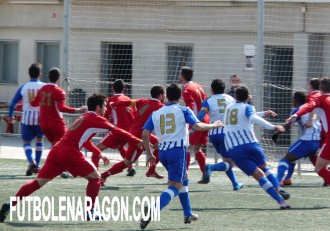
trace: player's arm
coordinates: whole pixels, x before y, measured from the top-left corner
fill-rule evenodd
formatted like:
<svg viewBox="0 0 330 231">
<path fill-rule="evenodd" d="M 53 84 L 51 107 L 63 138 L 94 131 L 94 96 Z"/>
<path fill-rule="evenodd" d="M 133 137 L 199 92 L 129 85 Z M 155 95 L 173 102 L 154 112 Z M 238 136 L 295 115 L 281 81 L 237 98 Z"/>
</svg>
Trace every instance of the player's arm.
<svg viewBox="0 0 330 231">
<path fill-rule="evenodd" d="M 273 111 L 271 110 L 266 110 L 268 111 L 256 112 L 257 115 L 264 118 L 265 117 L 271 117 L 272 116 L 273 117 L 278 115 Z"/>
<path fill-rule="evenodd" d="M 135 107 L 137 100 L 133 100 L 133 99 L 131 100 L 124 100 L 115 102 L 111 102 L 109 105 L 112 107 L 127 107 L 131 106 Z"/>
<path fill-rule="evenodd" d="M 199 121 L 198 119 L 194 114 L 191 109 L 187 108 L 183 111 L 185 118 L 186 122 L 190 125 L 191 125 L 194 130 L 199 131 L 207 131 L 211 129 L 219 127 L 223 127 L 225 125 L 221 122 L 223 121 L 218 120 L 211 124 L 204 123 Z"/>
<path fill-rule="evenodd" d="M 209 106 L 207 102 L 207 100 L 206 100 L 202 103 L 201 107 L 202 106 L 200 111 L 197 115 L 198 120 L 202 121 L 205 116 L 208 112 L 209 110 Z"/>
<path fill-rule="evenodd" d="M 93 156 L 97 156 L 101 159 L 103 160 L 104 166 L 107 166 L 110 162 L 109 158 L 108 158 L 102 154 L 102 152 L 93 144 L 91 140 L 89 140 L 85 142 L 83 146 L 84 147 L 89 151 L 93 153 L 92 154 Z"/>
<path fill-rule="evenodd" d="M 82 112 L 86 110 L 87 110 L 87 106 L 81 106 L 80 108 L 76 108 L 68 107 L 65 102 L 66 101 L 57 101 L 57 107 L 59 110 L 59 111 L 67 113 L 77 113 Z"/>
<path fill-rule="evenodd" d="M 142 137 L 143 145 L 147 155 L 146 166 L 155 164 L 156 159 L 153 155 L 151 151 L 150 142 L 150 135 L 152 131 L 153 129 L 154 131 L 154 125 L 152 119 L 152 115 L 151 115 L 145 124 L 143 128 Z"/>
<path fill-rule="evenodd" d="M 301 116 L 308 113 L 309 112 L 311 112 L 316 108 L 321 106 L 321 102 L 318 97 L 312 101 L 309 102 L 302 105 L 297 112 L 289 117 L 286 121 L 287 122 L 295 122 L 297 120 L 298 116 Z"/>
<path fill-rule="evenodd" d="M 142 144 L 142 140 L 128 132 L 124 130 L 113 125 L 110 126 L 112 127 L 108 130 L 112 133 L 119 136 L 120 137 L 128 142 L 130 142 L 139 146 L 143 145 Z"/>
<path fill-rule="evenodd" d="M 17 103 L 22 99 L 21 90 L 24 85 L 20 87 L 15 94 L 15 95 L 12 100 L 9 107 L 9 114 L 8 112 L 9 121 L 7 122 L 11 123 L 14 123 L 15 121 L 15 117 L 13 115 L 14 110 Z"/>
</svg>

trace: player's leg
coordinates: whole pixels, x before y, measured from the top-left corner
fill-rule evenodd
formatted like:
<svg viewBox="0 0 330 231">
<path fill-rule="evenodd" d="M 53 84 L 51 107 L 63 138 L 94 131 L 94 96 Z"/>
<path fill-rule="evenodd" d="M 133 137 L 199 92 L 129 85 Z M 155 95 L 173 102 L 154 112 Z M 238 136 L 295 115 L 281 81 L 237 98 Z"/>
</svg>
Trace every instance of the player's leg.
<svg viewBox="0 0 330 231">
<path fill-rule="evenodd" d="M 40 126 L 35 126 L 36 138 L 35 156 L 36 165 L 38 170 L 40 163 L 42 155 L 42 154 L 44 147 L 43 134 L 41 129 Z"/>
<path fill-rule="evenodd" d="M 34 134 L 33 126 L 22 124 L 22 134 L 23 146 L 26 157 L 29 163 L 28 168 L 26 172 L 26 176 L 31 176 L 33 173 L 34 169 L 38 168 L 37 167 L 36 163 L 33 158 L 33 152 L 31 144 L 31 142 L 34 138 L 35 137 Z"/>
<path fill-rule="evenodd" d="M 327 138 L 321 149 L 315 165 L 315 170 L 318 175 L 322 177 L 327 184 L 330 184 L 330 172 L 327 168 L 330 162 L 330 143 Z"/>
</svg>

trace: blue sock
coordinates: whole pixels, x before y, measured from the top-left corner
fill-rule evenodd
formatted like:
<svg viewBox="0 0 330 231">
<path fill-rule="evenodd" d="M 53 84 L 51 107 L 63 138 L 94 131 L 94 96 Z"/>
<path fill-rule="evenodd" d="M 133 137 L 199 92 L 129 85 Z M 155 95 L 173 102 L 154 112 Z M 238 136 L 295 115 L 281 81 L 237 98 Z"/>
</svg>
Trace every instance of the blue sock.
<svg viewBox="0 0 330 231">
<path fill-rule="evenodd" d="M 160 196 L 160 207 L 161 211 L 165 206 L 167 206 L 171 200 L 172 199 L 178 195 L 179 194 L 179 190 L 173 186 L 169 186 L 165 191 L 164 190 Z"/>
<path fill-rule="evenodd" d="M 36 143 L 35 154 L 36 157 L 35 158 L 37 166 L 39 167 L 39 165 L 41 158 L 44 145 L 44 143 L 42 142 L 38 142 Z"/>
<path fill-rule="evenodd" d="M 189 179 L 185 179 L 183 182 L 182 188 L 180 189 L 179 194 L 179 198 L 184 212 L 184 216 L 191 216 L 192 214 L 192 212 L 190 204 L 190 200 L 189 193 L 188 189 Z"/>
<path fill-rule="evenodd" d="M 264 178 L 260 178 L 258 182 L 261 187 L 265 191 L 274 199 L 279 203 L 284 201 L 284 200 L 277 192 L 275 188 L 272 184 L 267 178 L 263 177 Z"/>
<path fill-rule="evenodd" d="M 228 177 L 232 183 L 233 187 L 239 186 L 237 185 L 240 183 L 238 183 L 235 172 L 234 171 L 231 167 L 230 169 L 225 172 Z"/>
<path fill-rule="evenodd" d="M 294 162 L 289 162 L 289 166 L 287 175 L 285 179 L 290 179 L 292 176 L 293 175 L 296 163 Z"/>
<path fill-rule="evenodd" d="M 35 161 L 33 161 L 32 150 L 31 144 L 26 143 L 23 147 L 24 147 L 25 154 L 29 163 L 31 164 Z"/>
<path fill-rule="evenodd" d="M 280 186 L 279 182 L 276 176 L 273 172 L 270 167 L 266 166 L 263 170 L 268 180 L 272 183 L 275 188 L 281 187 Z"/>
<path fill-rule="evenodd" d="M 219 162 L 219 163 L 211 165 L 210 166 L 211 171 L 225 171 L 227 167 L 228 163 L 224 162 Z"/>
<path fill-rule="evenodd" d="M 289 168 L 289 162 L 285 159 L 281 159 L 278 166 L 277 174 L 277 178 L 279 182 L 281 182 L 283 178 L 285 173 Z"/>
</svg>

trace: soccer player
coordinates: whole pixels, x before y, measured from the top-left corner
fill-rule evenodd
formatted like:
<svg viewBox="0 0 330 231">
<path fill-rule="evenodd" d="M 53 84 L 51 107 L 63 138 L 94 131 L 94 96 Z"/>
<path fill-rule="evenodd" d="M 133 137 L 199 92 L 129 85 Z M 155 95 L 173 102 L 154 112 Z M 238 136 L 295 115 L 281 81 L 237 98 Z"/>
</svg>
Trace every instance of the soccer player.
<svg viewBox="0 0 330 231">
<path fill-rule="evenodd" d="M 238 167 L 248 176 L 252 175 L 258 182 L 261 188 L 263 188 L 271 197 L 277 201 L 281 209 L 288 209 L 291 207 L 286 203 L 285 199 L 288 199 L 290 195 L 282 188 L 281 188 L 276 176 L 272 171 L 270 167 L 267 166 L 265 154 L 258 141 L 255 135 L 253 125 L 258 124 L 269 130 L 273 130 L 275 129 L 283 132 L 286 130 L 280 125 L 273 125 L 256 114 L 253 106 L 246 103 L 249 97 L 249 92 L 246 86 L 241 85 L 236 88 L 235 97 L 236 95 L 236 103 L 227 106 L 225 112 L 225 125 L 224 129 L 225 135 L 225 144 L 231 158 Z"/>
<path fill-rule="evenodd" d="M 134 121 L 129 131 L 132 134 L 137 137 L 142 138 L 142 130 L 143 126 L 151 114 L 155 111 L 162 107 L 166 96 L 165 90 L 163 86 L 157 86 L 152 87 L 150 92 L 152 99 L 147 99 L 143 98 L 135 100 L 129 100 L 125 101 L 115 102 L 110 105 L 113 107 L 127 107 L 132 106 L 136 107 L 136 111 L 134 115 Z M 109 169 L 102 173 L 102 177 L 101 181 L 103 185 L 106 180 L 108 176 L 117 174 L 121 172 L 126 168 L 130 166 L 138 159 L 142 152 L 143 151 L 136 147 L 138 146 L 128 143 L 127 153 L 123 161 L 121 161 L 115 164 Z M 154 177 L 160 179 L 165 177 L 156 172 L 156 166 L 159 161 L 158 156 L 157 144 L 158 142 L 157 138 L 153 135 L 151 135 L 150 140 L 154 147 L 154 154 L 157 158 L 155 164 L 150 166 L 146 174 L 147 177 Z"/>
<path fill-rule="evenodd" d="M 80 176 L 85 178 L 89 181 L 86 190 L 86 195 L 91 198 L 92 202 L 89 206 L 93 207 L 95 200 L 99 193 L 100 185 L 100 174 L 93 163 L 87 160 L 87 158 L 80 151 L 86 144 L 91 142 L 91 138 L 98 132 L 105 132 L 109 131 L 131 141 L 136 144 L 143 142 L 129 133 L 119 128 L 117 128 L 106 120 L 103 116 L 106 110 L 106 96 L 98 94 L 94 94 L 89 97 L 87 102 L 88 112 L 80 116 L 50 151 L 48 155 L 45 163 L 38 174 L 37 178 L 30 182 L 24 184 L 16 194 L 16 197 L 22 198 L 31 194 L 42 187 L 47 183 L 64 171 L 68 171 L 75 177 Z M 5 202 L 0 211 L 0 222 L 3 222 L 10 211 L 11 206 L 15 206 L 18 202 L 13 202 L 12 205 L 8 202 Z M 109 159 L 100 153 L 100 157 L 104 162 L 105 164 L 109 163 Z M 90 211 L 93 215 L 93 210 Z"/>
<path fill-rule="evenodd" d="M 40 108 L 32 106 L 31 102 L 36 95 L 38 90 L 46 84 L 42 82 L 38 79 L 41 75 L 42 65 L 39 63 L 34 63 L 29 67 L 29 71 L 30 81 L 21 86 L 17 91 L 14 97 L 11 102 L 9 110 L 9 123 L 14 123 L 16 118 L 12 115 L 16 104 L 22 99 L 23 101 L 23 110 L 21 123 L 23 146 L 27 159 L 29 163 L 28 168 L 26 172 L 26 176 L 30 176 L 34 173 L 37 173 L 42 154 L 43 146 L 44 146 L 43 139 L 43 134 L 39 124 L 40 118 L 39 119 L 40 112 Z M 31 142 L 36 137 L 35 158 L 33 158 Z"/>
<path fill-rule="evenodd" d="M 184 213 L 184 224 L 190 223 L 198 218 L 197 215 L 193 214 L 190 205 L 188 186 L 189 181 L 186 169 L 188 139 L 188 133 L 187 123 L 192 126 L 192 128 L 198 131 L 206 131 L 223 125 L 220 121 L 216 121 L 212 124 L 201 123 L 190 109 L 179 105 L 178 102 L 181 97 L 182 91 L 181 86 L 173 82 L 166 90 L 166 94 L 168 99 L 168 103 L 160 109 L 152 113 L 144 126 L 142 136 L 144 145 L 147 155 L 147 164 L 153 164 L 156 158 L 152 154 L 150 149 L 149 138 L 153 130 L 159 140 L 159 159 L 168 172 L 168 187 L 160 196 L 160 209 L 162 210 L 175 197 L 179 195 L 180 200 Z M 145 230 L 151 219 L 150 217 L 146 220 L 141 219 L 140 228 Z"/>
<path fill-rule="evenodd" d="M 128 101 L 132 101 L 128 96 L 124 95 L 125 89 L 125 82 L 121 79 L 117 79 L 113 84 L 111 88 L 114 94 L 113 96 L 107 98 L 107 111 L 105 117 L 111 121 L 116 126 L 128 132 L 133 123 L 134 115 L 134 107 L 130 106 L 124 107 L 111 107 L 110 104 L 117 102 Z M 110 132 L 97 144 L 97 148 L 101 151 L 103 151 L 109 148 L 113 149 L 117 149 L 123 158 L 125 158 L 127 151 L 126 147 L 127 141 L 122 139 L 122 137 L 114 135 Z M 94 164 L 98 167 L 99 159 L 97 153 L 92 155 L 92 160 Z M 130 165 L 127 176 L 134 176 L 136 172 L 132 165 L 131 167 Z"/>
<path fill-rule="evenodd" d="M 209 139 L 212 143 L 216 150 L 222 157 L 223 161 L 213 165 L 205 165 L 204 182 L 207 183 L 210 181 L 210 176 L 212 171 L 225 171 L 225 172 L 232 183 L 234 190 L 238 190 L 242 188 L 243 184 L 237 181 L 235 173 L 232 168 L 234 164 L 225 148 L 224 139 L 223 126 L 218 128 L 209 130 Z M 214 79 L 211 84 L 212 96 L 203 102 L 201 111 L 198 113 L 197 118 L 201 121 L 207 113 L 209 114 L 211 123 L 217 120 L 224 121 L 224 114 L 226 107 L 230 104 L 235 103 L 234 98 L 229 95 L 224 94 L 225 87 L 225 83 L 220 79 Z"/>
<path fill-rule="evenodd" d="M 195 116 L 201 109 L 202 102 L 207 99 L 207 95 L 206 95 L 202 86 L 192 81 L 193 75 L 193 69 L 185 66 L 181 68 L 179 76 L 179 80 L 183 85 L 183 91 L 182 96 L 186 107 L 190 108 L 194 112 Z M 196 159 L 199 165 L 201 171 L 203 174 L 206 162 L 206 158 L 205 153 L 201 150 L 202 145 L 207 146 L 207 139 L 208 133 L 204 131 L 191 131 L 189 138 L 190 148 L 194 151 Z M 209 117 L 207 114 L 201 122 L 209 123 Z M 190 153 L 188 152 L 188 156 L 187 163 L 189 169 L 190 159 Z M 204 177 L 197 183 L 205 184 Z"/>
<path fill-rule="evenodd" d="M 299 139 L 293 144 L 291 146 L 285 156 L 285 157 L 280 160 L 278 167 L 277 177 L 279 182 L 281 182 L 284 175 L 287 170 L 291 169 L 292 171 L 288 172 L 289 176 L 286 177 L 286 179 L 290 179 L 290 182 L 286 181 L 286 185 L 291 182 L 291 178 L 292 174 L 295 165 L 295 161 L 304 157 L 315 156 L 309 159 L 316 159 L 317 157 L 316 153 L 319 147 L 320 141 L 321 125 L 318 120 L 313 120 L 313 126 L 306 127 L 306 124 L 310 117 L 309 113 L 297 118 L 296 122 L 297 122 L 301 131 L 301 135 Z M 306 102 L 306 97 L 304 92 L 299 91 L 294 93 L 293 100 L 293 104 L 295 108 L 292 112 L 291 115 L 298 111 L 300 106 Z M 289 123 L 283 127 L 289 127 L 293 124 Z M 315 165 L 315 161 L 313 164 Z M 284 185 L 284 181 L 282 184 Z"/>
<path fill-rule="evenodd" d="M 301 116 L 308 113 L 313 111 L 314 109 L 318 109 L 316 112 L 320 118 L 322 126 L 326 133 L 326 138 L 324 143 L 318 155 L 317 160 L 315 166 L 315 170 L 318 175 L 322 177 L 327 184 L 330 184 L 330 171 L 326 168 L 330 162 L 330 134 L 329 136 L 330 131 L 328 127 L 330 123 L 330 78 L 326 77 L 322 77 L 320 80 L 320 87 L 321 95 L 313 100 L 301 106 L 299 110 L 294 114 L 289 117 L 285 122 L 295 122 L 298 116 Z"/>
</svg>

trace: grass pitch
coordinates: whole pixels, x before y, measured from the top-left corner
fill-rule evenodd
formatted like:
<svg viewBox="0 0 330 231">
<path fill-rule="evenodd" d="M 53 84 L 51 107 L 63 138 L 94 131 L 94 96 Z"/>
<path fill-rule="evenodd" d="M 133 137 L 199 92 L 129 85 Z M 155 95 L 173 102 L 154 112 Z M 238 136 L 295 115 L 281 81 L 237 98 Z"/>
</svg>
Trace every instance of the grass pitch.
<svg viewBox="0 0 330 231">
<path fill-rule="evenodd" d="M 213 171 L 210 184 L 202 185 L 195 183 L 200 179 L 201 173 L 196 167 L 190 171 L 190 182 L 189 189 L 193 211 L 199 215 L 199 220 L 190 224 L 183 224 L 183 215 L 179 199 L 175 198 L 161 213 L 159 221 L 150 223 L 146 230 L 329 230 L 329 223 L 328 217 L 330 210 L 330 187 L 322 187 L 323 180 L 318 177 L 310 175 L 294 176 L 293 181 L 294 185 L 287 188 L 292 195 L 288 202 L 292 206 L 292 210 L 280 210 L 276 202 L 272 199 L 261 189 L 253 178 L 245 176 L 242 172 L 236 170 L 239 181 L 246 185 L 241 191 L 234 191 L 225 173 Z M 100 190 L 100 198 L 107 196 L 111 198 L 116 197 L 129 197 L 131 201 L 136 196 L 159 196 L 162 191 L 167 188 L 166 181 L 145 177 L 146 167 L 137 167 L 137 174 L 133 177 L 127 177 L 125 172 L 108 178 L 107 187 Z M 12 222 L 8 219 L 5 223 L 0 223 L 0 230 L 35 230 L 39 231 L 48 230 L 139 230 L 139 221 L 100 221 L 86 222 L 82 221 L 76 222 L 44 222 L 19 221 L 15 218 Z M 26 161 L 1 159 L 0 178 L 0 200 L 1 204 L 15 194 L 22 184 L 34 178 L 25 176 L 26 166 Z M 49 197 L 68 196 L 84 197 L 87 181 L 81 178 L 73 179 L 66 179 L 57 178 L 38 191 L 32 196 Z M 157 168 L 160 173 L 166 174 L 165 168 Z M 106 170 L 102 167 L 101 171 Z"/>
</svg>

